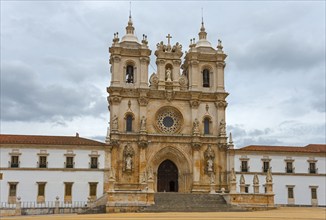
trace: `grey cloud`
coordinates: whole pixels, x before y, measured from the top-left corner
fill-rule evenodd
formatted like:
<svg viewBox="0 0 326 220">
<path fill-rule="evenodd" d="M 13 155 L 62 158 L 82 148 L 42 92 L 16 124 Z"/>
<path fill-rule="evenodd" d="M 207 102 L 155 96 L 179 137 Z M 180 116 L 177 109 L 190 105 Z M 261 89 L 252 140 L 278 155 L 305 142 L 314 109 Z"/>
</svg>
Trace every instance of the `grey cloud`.
<svg viewBox="0 0 326 220">
<path fill-rule="evenodd" d="M 37 78 L 37 74 L 33 72 L 27 67 L 21 64 L 4 64 L 1 68 L 1 100 L 1 119 L 5 121 L 60 121 L 71 120 L 75 117 L 79 117 L 85 115 L 91 115 L 98 116 L 106 112 L 106 100 L 98 89 L 91 84 L 85 84 L 82 89 L 74 86 L 66 87 L 57 84 L 45 85 Z M 62 120 L 58 120 L 58 116 L 62 118 Z"/>
</svg>

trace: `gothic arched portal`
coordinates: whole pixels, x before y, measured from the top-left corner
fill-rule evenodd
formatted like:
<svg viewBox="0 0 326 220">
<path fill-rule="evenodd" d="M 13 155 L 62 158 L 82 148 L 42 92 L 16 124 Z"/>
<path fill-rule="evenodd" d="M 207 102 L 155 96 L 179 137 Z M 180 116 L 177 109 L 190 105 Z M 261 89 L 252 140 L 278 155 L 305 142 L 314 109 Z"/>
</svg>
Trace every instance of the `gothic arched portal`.
<svg viewBox="0 0 326 220">
<path fill-rule="evenodd" d="M 157 181 L 157 191 L 160 192 L 178 192 L 178 169 L 176 165 L 170 160 L 165 160 L 160 164 L 158 168 Z"/>
</svg>

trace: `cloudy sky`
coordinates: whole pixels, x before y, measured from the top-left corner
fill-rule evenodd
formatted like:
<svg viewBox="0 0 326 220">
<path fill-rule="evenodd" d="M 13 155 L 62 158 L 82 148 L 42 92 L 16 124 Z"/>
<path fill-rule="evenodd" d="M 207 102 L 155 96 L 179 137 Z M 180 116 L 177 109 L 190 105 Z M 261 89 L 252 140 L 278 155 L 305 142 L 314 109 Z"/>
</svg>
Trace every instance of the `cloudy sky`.
<svg viewBox="0 0 326 220">
<path fill-rule="evenodd" d="M 236 146 L 240 147 L 252 144 L 291 145 L 303 146 L 310 143 L 325 143 L 325 107 L 325 1 L 203 1 L 199 2 L 195 1 L 132 1 L 132 16 L 138 39 L 146 33 L 153 55 L 156 43 L 166 40 L 165 36 L 169 33 L 173 36 L 172 43 L 179 42 L 183 45 L 183 51 L 188 50 L 189 40 L 194 37 L 197 39 L 201 21 L 201 8 L 203 8 L 205 25 L 209 41 L 216 47 L 218 38 L 223 41 L 224 51 L 228 54 L 226 70 L 226 87 L 229 92 L 227 114 L 228 132 L 232 132 Z M 108 123 L 109 114 L 107 110 L 106 89 L 110 80 L 108 58 L 108 47 L 112 44 L 113 33 L 119 32 L 120 39 L 124 34 L 129 12 L 129 1 L 1 1 L 1 133 L 57 135 L 73 135 L 78 131 L 82 137 L 94 138 L 103 141 Z M 155 56 L 151 56 L 150 73 L 155 72 Z"/>
</svg>

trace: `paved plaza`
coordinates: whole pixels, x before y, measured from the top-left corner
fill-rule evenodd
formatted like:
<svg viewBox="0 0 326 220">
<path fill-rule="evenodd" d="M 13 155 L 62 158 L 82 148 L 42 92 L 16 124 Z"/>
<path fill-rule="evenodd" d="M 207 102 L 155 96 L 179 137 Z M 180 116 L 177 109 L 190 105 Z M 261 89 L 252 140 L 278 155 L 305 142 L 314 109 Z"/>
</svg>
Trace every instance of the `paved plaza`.
<svg viewBox="0 0 326 220">
<path fill-rule="evenodd" d="M 102 220 L 106 219 L 119 220 L 148 220 L 152 219 L 157 220 L 210 220 L 214 219 L 237 220 L 267 220 L 275 219 L 279 220 L 283 219 L 292 220 L 326 220 L 326 208 L 292 208 L 284 207 L 276 210 L 265 211 L 247 212 L 220 212 L 198 213 L 190 213 L 192 212 L 184 213 L 185 212 L 177 213 L 116 213 L 108 214 L 86 215 L 59 215 L 37 216 L 26 216 L 14 217 L 0 218 L 3 220 L 43 220 L 47 219 L 52 220 L 78 220 L 82 219 L 89 220 Z"/>
</svg>

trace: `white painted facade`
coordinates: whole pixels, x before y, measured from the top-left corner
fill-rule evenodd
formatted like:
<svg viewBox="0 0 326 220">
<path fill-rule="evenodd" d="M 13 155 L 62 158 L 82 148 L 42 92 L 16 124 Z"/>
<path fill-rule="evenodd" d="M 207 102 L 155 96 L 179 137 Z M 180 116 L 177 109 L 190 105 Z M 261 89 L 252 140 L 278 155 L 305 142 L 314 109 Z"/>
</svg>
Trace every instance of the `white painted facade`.
<svg viewBox="0 0 326 220">
<path fill-rule="evenodd" d="M 38 182 L 45 182 L 45 201 L 54 201 L 58 195 L 60 201 L 64 200 L 65 187 L 64 182 L 73 182 L 72 191 L 72 202 L 77 201 L 88 201 L 90 188 L 89 183 L 97 182 L 96 197 L 98 198 L 103 195 L 103 171 L 105 162 L 104 149 L 95 149 L 83 146 L 81 150 L 77 147 L 65 146 L 61 146 L 55 149 L 48 146 L 42 147 L 41 145 L 24 147 L 20 146 L 10 146 L 1 145 L 0 152 L 0 168 L 2 175 L 0 182 L 0 193 L 1 191 L 0 202 L 8 202 L 9 192 L 9 182 L 17 182 L 16 196 L 21 197 L 21 201 L 33 202 L 37 201 L 38 187 Z M 10 168 L 11 155 L 14 151 L 19 154 L 19 168 Z M 47 156 L 47 168 L 38 168 L 39 154 L 46 152 Z M 73 153 L 74 157 L 74 168 L 65 168 L 66 156 L 67 153 Z M 98 168 L 90 168 L 91 155 L 97 153 L 98 163 Z"/>
<path fill-rule="evenodd" d="M 320 206 L 326 206 L 326 153 L 291 152 L 255 151 L 235 150 L 234 165 L 238 184 L 237 185 L 239 192 L 239 181 L 242 174 L 245 178 L 245 182 L 248 187 L 249 193 L 253 193 L 253 180 L 254 174 L 258 174 L 260 186 L 260 192 L 264 192 L 264 186 L 266 174 L 263 171 L 263 161 L 269 161 L 273 178 L 273 190 L 275 194 L 275 204 L 286 205 L 312 205 L 314 203 Z M 292 161 L 293 167 L 293 173 L 286 173 L 286 161 Z M 309 162 L 314 160 L 316 167 L 316 173 L 309 173 Z M 248 167 L 248 172 L 242 172 L 241 165 L 242 160 L 247 161 Z M 311 188 L 316 188 L 317 194 L 317 199 L 312 202 L 312 195 Z M 288 199 L 288 187 L 293 188 L 293 199 Z"/>
</svg>

